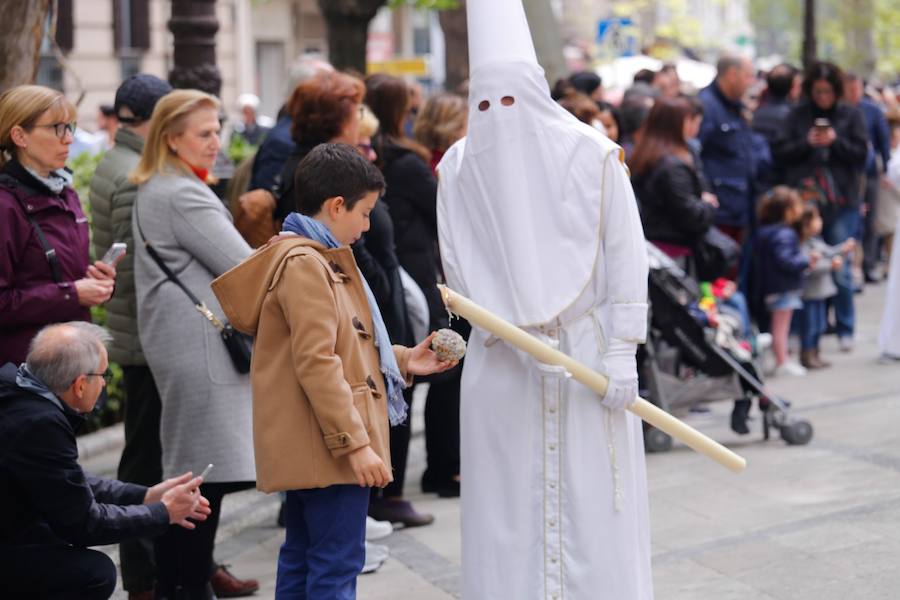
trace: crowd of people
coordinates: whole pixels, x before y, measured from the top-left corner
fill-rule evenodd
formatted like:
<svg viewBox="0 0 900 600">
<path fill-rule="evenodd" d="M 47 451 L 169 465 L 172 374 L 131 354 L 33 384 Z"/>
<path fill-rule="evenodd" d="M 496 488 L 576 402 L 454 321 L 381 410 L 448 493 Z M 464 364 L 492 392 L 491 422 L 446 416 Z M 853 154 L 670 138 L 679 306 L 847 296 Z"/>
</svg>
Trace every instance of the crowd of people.
<svg viewBox="0 0 900 600">
<path fill-rule="evenodd" d="M 466 133 L 470 102 L 450 92 L 423 99 L 402 78 L 380 74 L 362 77 L 337 71 L 321 60 L 306 60 L 292 72 L 290 89 L 274 124 L 258 123 L 258 97 L 242 96 L 238 134 L 257 147 L 219 198 L 209 184 L 221 146 L 220 101 L 196 90 L 175 90 L 154 75 L 135 75 L 119 86 L 110 116 L 119 126 L 91 184 L 89 224 L 65 166 L 75 134 L 75 108 L 62 94 L 39 86 L 20 86 L 0 95 L 0 366 L 0 408 L 4 432 L 1 505 L 6 507 L 0 549 L 5 579 L 34 591 L 59 583 L 85 590 L 81 597 L 107 597 L 116 578 L 109 565 L 82 550 L 91 577 L 60 570 L 62 580 L 18 566 L 30 560 L 17 549 L 31 545 L 66 549 L 120 541 L 123 585 L 134 598 L 204 598 L 251 594 L 259 584 L 236 578 L 214 560 L 214 542 L 223 496 L 253 486 L 286 492 L 280 520 L 289 530 L 279 563 L 278 589 L 288 595 L 300 584 L 321 594 L 350 593 L 356 573 L 378 569 L 387 552 L 373 543 L 317 548 L 318 557 L 344 567 L 332 572 L 307 556 L 334 526 L 374 540 L 395 524 L 423 527 L 434 521 L 404 498 L 410 427 L 408 414 L 414 387 L 391 383 L 397 378 L 429 383 L 425 412 L 427 465 L 421 490 L 448 498 L 460 495 L 460 365 L 436 363 L 421 342 L 437 329 L 452 327 L 468 337 L 465 321 L 449 322 L 436 285 L 444 281 L 438 237 L 436 168 L 446 151 Z M 900 210 L 900 109 L 896 97 L 829 63 L 815 63 L 803 73 L 784 63 L 759 76 L 749 58 L 727 55 L 718 60 L 716 80 L 694 95 L 682 85 L 673 66 L 640 74 L 619 100 L 594 73 L 576 73 L 553 86 L 553 98 L 576 117 L 623 147 L 647 239 L 700 280 L 730 280 L 721 300 L 738 314 L 742 332 L 759 353 L 772 344 L 778 377 L 828 367 L 819 344 L 824 333 L 836 332 L 841 351 L 852 352 L 856 325 L 854 294 L 884 278 Z M 318 412 L 285 417 L 284 423 L 322 435 L 296 451 L 312 458 L 299 476 L 281 462 L 291 435 L 277 424 L 279 403 L 251 396 L 266 384 L 274 395 L 292 388 L 273 374 L 295 352 L 316 355 L 308 336 L 253 350 L 273 365 L 268 379 L 253 381 L 234 354 L 242 339 L 229 325 L 255 331 L 279 320 L 335 337 L 370 395 L 390 398 L 390 430 L 380 431 L 381 413 L 365 424 Z M 128 484 L 87 479 L 77 466 L 73 431 L 100 396 L 109 360 L 124 369 L 126 442 L 117 477 Z M 329 274 L 324 286 L 346 285 L 332 317 L 337 334 L 309 321 L 309 314 L 331 315 L 328 302 L 309 291 L 321 283 L 308 271 L 275 268 L 290 255 L 319 257 Z M 243 280 L 249 306 L 225 305 L 213 290 L 213 281 L 249 264 L 261 257 Z M 326 382 L 323 363 L 297 360 L 297 404 L 316 405 L 310 381 Z M 53 432 L 58 448 L 15 444 L 35 423 Z M 29 393 L 63 409 L 36 415 L 19 406 Z M 89 326 L 91 307 L 106 304 L 108 334 Z M 368 522 L 327 522 L 341 507 L 358 512 L 359 505 Z M 276 291 L 280 304 L 254 299 L 248 282 Z M 102 259 L 115 241 L 128 244 L 124 258 Z M 375 339 L 377 355 L 354 354 L 359 344 Z M 79 359 L 62 342 L 73 339 L 89 353 Z M 275 241 L 295 232 L 317 244 Z M 884 343 L 885 360 L 900 360 L 900 352 Z M 340 490 L 360 479 L 365 493 Z M 210 462 L 215 466 L 202 480 L 193 476 Z M 293 277 L 309 289 L 280 285 Z M 255 312 L 249 326 L 233 316 Z M 91 517 L 79 528 L 74 510 Z M 800 340 L 792 359 L 791 332 Z M 54 510 L 67 497 L 74 504 Z"/>
<path fill-rule="evenodd" d="M 863 79 L 828 62 L 817 62 L 803 72 L 785 63 L 758 74 L 750 59 L 725 54 L 718 62 L 716 79 L 694 95 L 677 83 L 676 69 L 637 73 L 633 87 L 625 90 L 612 131 L 626 151 L 646 237 L 701 280 L 724 276 L 736 282 L 749 307 L 743 320 L 771 333 L 778 374 L 803 375 L 809 370 L 830 366 L 821 356 L 819 337 L 826 332 L 836 332 L 841 351 L 853 350 L 856 323 L 854 294 L 885 277 L 897 221 L 896 185 L 886 174 L 900 159 L 900 103 L 890 87 L 866 85 Z M 607 109 L 595 75 L 579 73 L 557 83 L 554 89 L 561 103 L 580 120 L 609 131 L 601 116 Z M 740 250 L 737 265 L 721 272 L 704 268 L 708 246 L 725 251 L 720 232 L 731 238 Z M 789 357 L 789 338 L 793 333 L 800 342 L 798 362 Z M 886 361 L 897 356 L 885 346 L 881 349 Z"/>
</svg>

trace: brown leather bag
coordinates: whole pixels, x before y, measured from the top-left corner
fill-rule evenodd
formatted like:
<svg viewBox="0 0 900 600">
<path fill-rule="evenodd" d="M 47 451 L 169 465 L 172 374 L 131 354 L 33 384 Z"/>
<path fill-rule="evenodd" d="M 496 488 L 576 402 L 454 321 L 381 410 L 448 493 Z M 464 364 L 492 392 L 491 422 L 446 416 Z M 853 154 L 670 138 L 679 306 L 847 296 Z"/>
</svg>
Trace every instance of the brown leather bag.
<svg viewBox="0 0 900 600">
<path fill-rule="evenodd" d="M 238 165 L 226 191 L 226 196 L 230 210 L 234 219 L 234 225 L 242 236 L 252 248 L 257 248 L 263 245 L 274 235 L 278 233 L 280 226 L 274 220 L 275 199 L 271 193 L 266 190 L 257 190 L 247 191 L 252 173 L 252 167 L 255 154 L 248 157 Z"/>
</svg>

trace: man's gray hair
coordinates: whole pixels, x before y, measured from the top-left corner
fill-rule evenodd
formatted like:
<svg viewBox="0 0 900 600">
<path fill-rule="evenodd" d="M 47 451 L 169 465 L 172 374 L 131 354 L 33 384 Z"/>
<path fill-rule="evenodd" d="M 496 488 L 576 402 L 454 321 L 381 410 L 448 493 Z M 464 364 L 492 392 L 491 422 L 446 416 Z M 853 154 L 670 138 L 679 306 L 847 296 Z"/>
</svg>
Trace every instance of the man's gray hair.
<svg viewBox="0 0 900 600">
<path fill-rule="evenodd" d="M 100 365 L 101 349 L 111 341 L 112 337 L 104 328 L 84 321 L 71 322 L 55 324 L 44 327 L 32 340 L 26 360 L 27 369 L 54 393 L 58 395 L 66 391 L 80 375 L 97 371 Z"/>
<path fill-rule="evenodd" d="M 718 59 L 716 67 L 717 77 L 722 77 L 731 69 L 735 67 L 741 68 L 744 63 L 744 57 L 735 53 L 725 53 Z"/>
<path fill-rule="evenodd" d="M 313 78 L 320 73 L 325 72 L 331 72 L 335 70 L 333 66 L 324 58 L 324 55 L 317 53 L 308 53 L 299 56 L 289 68 L 286 75 L 287 88 L 285 102 L 289 101 L 294 91 L 298 85 Z"/>
</svg>

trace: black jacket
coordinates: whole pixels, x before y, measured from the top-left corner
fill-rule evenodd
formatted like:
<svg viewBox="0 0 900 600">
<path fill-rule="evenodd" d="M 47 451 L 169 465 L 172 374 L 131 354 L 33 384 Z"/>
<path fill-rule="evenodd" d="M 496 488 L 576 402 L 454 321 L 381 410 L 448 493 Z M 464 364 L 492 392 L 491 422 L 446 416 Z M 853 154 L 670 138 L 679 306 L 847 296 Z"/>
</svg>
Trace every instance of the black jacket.
<svg viewBox="0 0 900 600">
<path fill-rule="evenodd" d="M 67 543 L 80 547 L 116 543 L 132 537 L 150 537 L 164 533 L 169 525 L 168 512 L 162 503 L 142 505 L 147 487 L 85 475 L 78 462 L 75 431 L 85 419 L 62 403 L 62 409 L 49 399 L 17 386 L 15 365 L 8 363 L 0 369 L 0 547 Z"/>
<path fill-rule="evenodd" d="M 446 312 L 437 287 L 440 264 L 437 248 L 437 182 L 427 163 L 413 151 L 382 138 L 375 141 L 379 159 L 378 163 L 385 177 L 386 190 L 382 200 L 388 205 L 394 226 L 397 257 L 401 265 L 422 289 L 429 305 L 431 329 L 436 329 L 447 326 Z"/>
<path fill-rule="evenodd" d="M 703 189 L 702 182 L 697 172 L 692 166 L 673 156 L 665 156 L 651 171 L 633 177 L 634 190 L 638 200 L 645 236 L 649 240 L 690 247 L 694 245 L 713 224 L 716 213 L 715 207 L 701 199 Z"/>
<path fill-rule="evenodd" d="M 771 146 L 776 165 L 785 169 L 786 184 L 800 188 L 805 187 L 804 180 L 817 176 L 817 171 L 822 171 L 821 167 L 827 167 L 834 185 L 833 199 L 839 206 L 858 207 L 861 201 L 861 181 L 864 171 L 868 149 L 867 133 L 862 115 L 857 108 L 837 102 L 830 111 L 823 111 L 808 101 L 792 109 L 786 126 Z M 815 119 L 828 119 L 836 134 L 836 139 L 830 148 L 814 148 L 807 141 L 808 132 L 812 127 Z"/>
<path fill-rule="evenodd" d="M 373 292 L 392 343 L 410 346 L 415 345 L 408 319 L 403 286 L 400 274 L 400 265 L 396 254 L 394 228 L 389 209 L 383 201 L 378 201 L 370 215 L 370 228 L 358 242 L 352 246 L 354 256 L 360 270 Z"/>
</svg>

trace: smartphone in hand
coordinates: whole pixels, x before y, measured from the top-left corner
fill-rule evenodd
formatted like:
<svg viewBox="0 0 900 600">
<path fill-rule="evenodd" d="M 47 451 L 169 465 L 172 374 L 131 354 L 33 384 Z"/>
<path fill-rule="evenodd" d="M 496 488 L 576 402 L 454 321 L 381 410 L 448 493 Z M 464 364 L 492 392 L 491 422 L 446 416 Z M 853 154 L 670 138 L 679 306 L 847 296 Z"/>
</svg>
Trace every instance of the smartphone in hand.
<svg viewBox="0 0 900 600">
<path fill-rule="evenodd" d="M 123 242 L 115 242 L 107 251 L 100 261 L 111 266 L 115 266 L 120 259 L 126 254 L 127 244 Z"/>
<path fill-rule="evenodd" d="M 818 118 L 814 120 L 813 128 L 819 131 L 823 131 L 827 130 L 830 126 L 830 121 L 826 118 Z"/>
</svg>

